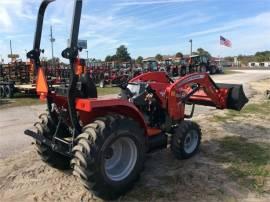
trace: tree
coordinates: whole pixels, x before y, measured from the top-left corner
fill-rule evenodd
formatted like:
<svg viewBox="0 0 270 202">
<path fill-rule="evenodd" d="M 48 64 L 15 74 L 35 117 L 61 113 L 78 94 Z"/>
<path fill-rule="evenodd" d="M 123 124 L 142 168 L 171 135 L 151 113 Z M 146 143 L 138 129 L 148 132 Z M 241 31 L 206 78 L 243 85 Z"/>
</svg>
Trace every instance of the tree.
<svg viewBox="0 0 270 202">
<path fill-rule="evenodd" d="M 269 61 L 270 59 L 270 51 L 265 51 L 263 52 L 256 52 L 255 55 L 255 60 L 258 62 L 262 62 Z"/>
<path fill-rule="evenodd" d="M 223 58 L 225 59 L 224 60 L 228 62 L 234 62 L 234 57 L 228 56 Z"/>
<path fill-rule="evenodd" d="M 52 59 L 47 60 L 47 62 L 49 65 L 53 65 L 54 63 L 54 65 L 60 63 L 60 59 L 57 57 L 55 57 Z"/>
<path fill-rule="evenodd" d="M 144 57 L 140 56 L 136 59 L 136 63 L 141 64 L 143 63 L 143 58 Z"/>
<path fill-rule="evenodd" d="M 198 55 L 203 55 L 209 57 L 211 57 L 211 54 L 207 51 L 202 48 L 198 48 L 197 51 Z"/>
<path fill-rule="evenodd" d="M 183 58 L 183 54 L 181 52 L 177 52 L 176 55 L 176 57 L 181 58 Z"/>
<path fill-rule="evenodd" d="M 106 55 L 105 62 L 112 62 L 112 56 L 108 55 L 107 57 Z"/>
<path fill-rule="evenodd" d="M 127 48 L 123 45 L 121 45 L 121 46 L 117 48 L 116 53 L 116 58 L 118 62 L 126 62 L 130 60 L 131 60 L 130 54 L 128 52 Z"/>
<path fill-rule="evenodd" d="M 111 56 L 111 61 L 117 61 L 118 60 L 116 55 L 112 55 L 114 56 Z"/>
<path fill-rule="evenodd" d="M 157 54 L 155 57 L 156 60 L 161 61 L 163 60 L 163 56 L 161 54 Z"/>
</svg>

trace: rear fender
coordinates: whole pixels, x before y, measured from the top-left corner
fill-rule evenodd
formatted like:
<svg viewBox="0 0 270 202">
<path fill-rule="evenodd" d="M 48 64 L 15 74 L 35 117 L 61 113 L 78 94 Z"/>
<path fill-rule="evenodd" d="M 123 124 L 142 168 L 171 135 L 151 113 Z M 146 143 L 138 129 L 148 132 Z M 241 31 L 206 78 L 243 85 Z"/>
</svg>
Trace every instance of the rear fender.
<svg viewBox="0 0 270 202">
<path fill-rule="evenodd" d="M 147 130 L 147 126 L 145 122 L 142 114 L 137 108 L 134 104 L 131 103 L 126 100 L 122 99 L 77 99 L 76 102 L 76 108 L 79 112 L 80 116 L 80 120 L 82 121 L 83 125 L 86 125 L 92 122 L 98 117 L 103 116 L 109 114 L 119 114 L 128 117 L 130 117 L 139 123 L 142 128 L 144 128 L 146 134 Z"/>
</svg>

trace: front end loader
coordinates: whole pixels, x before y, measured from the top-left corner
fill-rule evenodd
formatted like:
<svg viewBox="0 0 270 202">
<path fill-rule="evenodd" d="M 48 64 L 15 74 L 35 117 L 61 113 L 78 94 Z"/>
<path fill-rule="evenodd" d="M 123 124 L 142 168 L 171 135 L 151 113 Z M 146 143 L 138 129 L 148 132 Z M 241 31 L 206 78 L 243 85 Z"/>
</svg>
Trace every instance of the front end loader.
<svg viewBox="0 0 270 202">
<path fill-rule="evenodd" d="M 83 73 L 78 55 L 79 50 L 77 46 L 82 6 L 82 0 L 75 0 L 74 13 L 69 46 L 62 52 L 62 56 L 70 61 L 70 77 L 65 83 L 55 87 L 48 84 L 43 68 L 40 64 L 40 44 L 44 12 L 47 6 L 52 0 L 44 0 L 40 6 L 33 49 L 27 55 L 35 67 L 37 74 L 37 92 L 41 99 L 46 100 L 48 113 L 39 115 L 39 121 L 34 124 L 34 129 L 25 130 L 25 134 L 35 139 L 37 151 L 43 161 L 52 166 L 61 169 L 72 169 L 74 174 L 81 180 L 83 186 L 102 198 L 109 199 L 115 199 L 130 189 L 139 177 L 144 165 L 146 153 L 170 147 L 177 159 L 186 159 L 192 157 L 198 150 L 202 134 L 199 125 L 186 119 L 191 119 L 196 104 L 216 107 L 218 109 L 226 109 L 241 110 L 248 100 L 243 91 L 242 85 L 224 84 L 216 84 L 207 73 L 196 73 L 184 76 L 174 81 L 164 72 L 150 72 L 142 74 L 121 85 L 121 94 L 119 98 L 111 99 L 98 98 L 96 87 L 87 73 Z M 187 104 L 192 105 L 192 110 L 190 114 L 185 114 L 185 108 Z"/>
</svg>

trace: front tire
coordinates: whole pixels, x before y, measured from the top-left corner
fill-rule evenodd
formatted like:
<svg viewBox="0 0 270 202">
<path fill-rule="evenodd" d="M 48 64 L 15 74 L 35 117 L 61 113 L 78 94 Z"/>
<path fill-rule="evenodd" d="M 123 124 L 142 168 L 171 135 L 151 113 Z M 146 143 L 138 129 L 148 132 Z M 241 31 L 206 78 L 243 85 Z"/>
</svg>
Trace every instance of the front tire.
<svg viewBox="0 0 270 202">
<path fill-rule="evenodd" d="M 199 147 L 201 139 L 201 130 L 198 124 L 194 122 L 188 121 L 183 121 L 175 130 L 175 132 L 172 137 L 171 148 L 172 151 L 174 155 L 177 159 L 187 159 L 193 156 L 197 151 Z"/>
<path fill-rule="evenodd" d="M 122 194 L 128 191 L 134 184 L 143 168 L 146 148 L 145 143 L 144 130 L 140 127 L 138 123 L 131 119 L 121 116 L 113 115 L 100 118 L 84 127 L 83 131 L 84 132 L 77 137 L 76 145 L 73 149 L 74 157 L 71 162 L 71 166 L 74 168 L 73 174 L 79 177 L 83 185 L 98 196 L 104 199 L 110 200 L 118 198 Z"/>
</svg>

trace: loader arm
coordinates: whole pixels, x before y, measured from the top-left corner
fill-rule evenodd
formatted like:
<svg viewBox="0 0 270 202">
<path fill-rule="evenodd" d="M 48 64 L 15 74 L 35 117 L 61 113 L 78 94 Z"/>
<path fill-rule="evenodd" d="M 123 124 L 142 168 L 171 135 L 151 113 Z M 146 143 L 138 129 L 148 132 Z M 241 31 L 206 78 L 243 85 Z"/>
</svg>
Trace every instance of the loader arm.
<svg viewBox="0 0 270 202">
<path fill-rule="evenodd" d="M 166 90 L 167 99 L 168 111 L 172 118 L 177 120 L 182 119 L 186 116 L 184 114 L 185 108 L 185 104 L 196 104 L 215 107 L 218 109 L 231 109 L 235 110 L 240 111 L 244 105 L 249 101 L 244 94 L 242 85 L 232 84 L 223 84 L 215 83 L 207 73 L 194 73 L 181 78 L 177 80 L 170 86 Z"/>
</svg>

